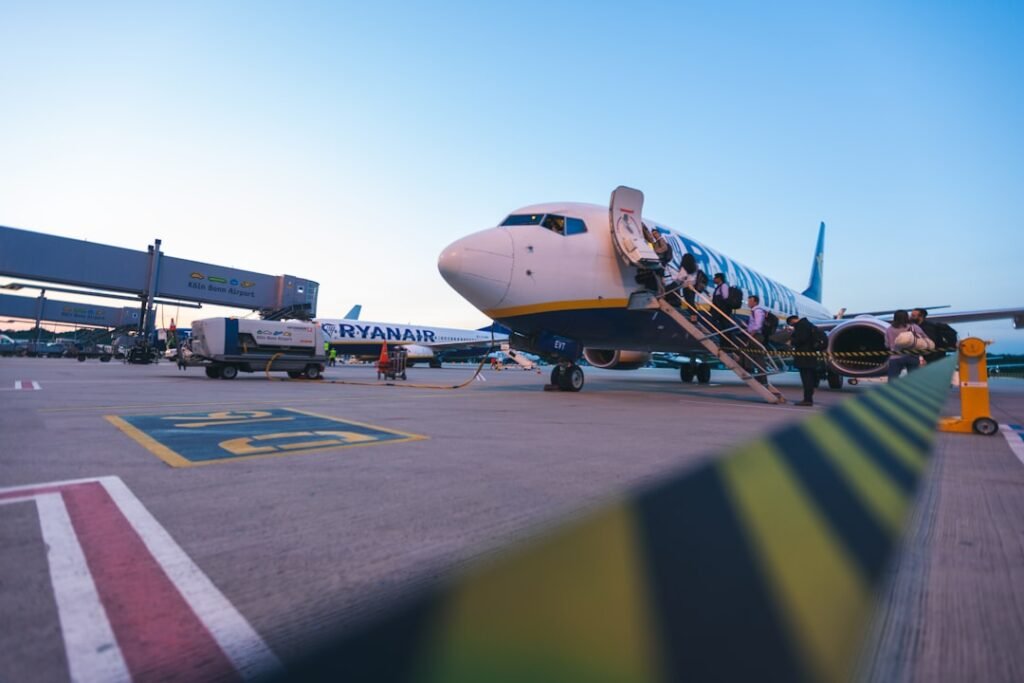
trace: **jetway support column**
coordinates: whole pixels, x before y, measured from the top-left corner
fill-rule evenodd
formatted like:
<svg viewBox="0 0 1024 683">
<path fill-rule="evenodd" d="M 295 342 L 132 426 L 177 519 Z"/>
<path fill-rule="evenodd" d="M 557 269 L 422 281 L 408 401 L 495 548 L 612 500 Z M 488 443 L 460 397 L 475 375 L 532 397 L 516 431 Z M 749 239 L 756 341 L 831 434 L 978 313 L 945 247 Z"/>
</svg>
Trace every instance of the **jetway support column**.
<svg viewBox="0 0 1024 683">
<path fill-rule="evenodd" d="M 144 294 L 143 308 L 140 316 L 139 334 L 147 334 L 155 328 L 155 307 L 154 303 L 159 275 L 160 260 L 162 255 L 160 250 L 161 240 L 156 238 L 154 245 L 148 247 L 149 255 L 149 263 L 146 290 Z"/>
</svg>

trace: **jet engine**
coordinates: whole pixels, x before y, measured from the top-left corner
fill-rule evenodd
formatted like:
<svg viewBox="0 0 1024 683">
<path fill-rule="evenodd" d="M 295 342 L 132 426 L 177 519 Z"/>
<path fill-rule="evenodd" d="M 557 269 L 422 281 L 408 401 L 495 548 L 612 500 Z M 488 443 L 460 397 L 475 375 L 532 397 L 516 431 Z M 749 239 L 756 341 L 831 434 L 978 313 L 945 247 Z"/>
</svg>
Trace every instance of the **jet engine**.
<svg viewBox="0 0 1024 683">
<path fill-rule="evenodd" d="M 649 361 L 651 354 L 647 352 L 618 350 L 595 349 L 585 348 L 583 352 L 583 356 L 589 364 L 597 368 L 623 370 L 634 370 L 645 366 Z"/>
<path fill-rule="evenodd" d="M 873 377 L 885 374 L 888 359 L 885 341 L 885 334 L 888 324 L 877 318 L 865 315 L 840 323 L 828 333 L 829 342 L 828 351 L 835 354 L 842 354 L 854 352 L 870 352 L 879 354 L 860 357 L 854 356 L 841 356 L 830 360 L 830 368 L 839 374 L 849 377 Z"/>
</svg>

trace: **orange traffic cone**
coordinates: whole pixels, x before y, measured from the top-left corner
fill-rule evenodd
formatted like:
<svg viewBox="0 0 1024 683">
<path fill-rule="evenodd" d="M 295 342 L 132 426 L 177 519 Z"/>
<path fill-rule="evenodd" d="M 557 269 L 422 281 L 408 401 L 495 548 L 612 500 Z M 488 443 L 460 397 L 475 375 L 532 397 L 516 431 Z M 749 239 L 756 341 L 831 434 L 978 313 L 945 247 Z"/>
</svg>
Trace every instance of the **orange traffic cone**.
<svg viewBox="0 0 1024 683">
<path fill-rule="evenodd" d="M 382 346 L 378 362 L 382 366 L 388 366 L 389 362 L 388 348 L 386 342 L 381 344 Z"/>
</svg>

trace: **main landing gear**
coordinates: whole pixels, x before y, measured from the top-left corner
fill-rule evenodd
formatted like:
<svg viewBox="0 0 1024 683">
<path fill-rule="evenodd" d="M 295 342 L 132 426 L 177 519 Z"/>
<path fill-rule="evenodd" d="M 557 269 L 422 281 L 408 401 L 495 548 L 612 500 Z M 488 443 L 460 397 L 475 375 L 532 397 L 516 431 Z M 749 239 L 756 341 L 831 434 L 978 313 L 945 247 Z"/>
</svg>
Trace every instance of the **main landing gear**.
<svg viewBox="0 0 1024 683">
<path fill-rule="evenodd" d="M 551 375 L 551 384 L 562 391 L 578 392 L 583 388 L 585 379 L 582 369 L 574 363 L 568 364 L 561 363 L 553 367 Z"/>
<path fill-rule="evenodd" d="M 692 362 L 680 366 L 680 377 L 683 383 L 691 383 L 696 379 L 699 384 L 709 384 L 711 375 L 711 367 L 706 363 L 698 363 Z"/>
</svg>

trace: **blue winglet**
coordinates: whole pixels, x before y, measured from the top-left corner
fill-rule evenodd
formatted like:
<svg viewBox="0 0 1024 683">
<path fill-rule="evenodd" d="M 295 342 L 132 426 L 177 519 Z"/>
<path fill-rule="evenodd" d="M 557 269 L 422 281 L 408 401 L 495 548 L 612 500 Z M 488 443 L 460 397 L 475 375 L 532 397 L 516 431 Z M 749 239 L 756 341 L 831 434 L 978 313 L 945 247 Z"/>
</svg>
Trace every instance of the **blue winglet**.
<svg viewBox="0 0 1024 683">
<path fill-rule="evenodd" d="M 821 222 L 819 230 L 812 268 L 808 288 L 801 293 L 805 296 L 820 303 L 822 299 L 823 266 L 824 256 L 825 222 Z"/>
</svg>

